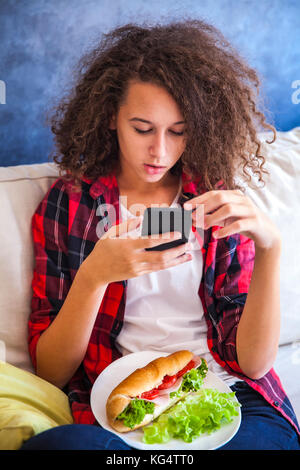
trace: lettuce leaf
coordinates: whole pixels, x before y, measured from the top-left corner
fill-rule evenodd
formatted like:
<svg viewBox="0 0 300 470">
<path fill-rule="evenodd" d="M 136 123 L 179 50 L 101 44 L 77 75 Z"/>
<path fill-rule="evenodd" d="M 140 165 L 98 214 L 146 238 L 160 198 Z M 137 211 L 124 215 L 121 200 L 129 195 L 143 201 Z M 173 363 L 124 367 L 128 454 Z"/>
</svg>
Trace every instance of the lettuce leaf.
<svg viewBox="0 0 300 470">
<path fill-rule="evenodd" d="M 177 397 L 181 397 L 182 393 L 186 393 L 191 391 L 194 392 L 199 390 L 203 384 L 205 378 L 208 370 L 206 362 L 202 359 L 200 366 L 192 369 L 183 375 L 183 379 L 180 388 L 175 392 L 170 392 L 170 398 Z"/>
<path fill-rule="evenodd" d="M 202 434 L 215 432 L 223 425 L 232 421 L 233 417 L 238 415 L 237 408 L 241 405 L 234 399 L 235 393 L 223 393 L 213 389 L 204 389 L 188 396 L 163 413 L 155 420 L 150 425 L 143 427 L 143 442 L 147 444 L 164 443 L 168 442 L 171 438 L 181 439 L 185 442 L 189 443 Z"/>
<path fill-rule="evenodd" d="M 117 419 L 122 420 L 124 425 L 132 429 L 135 425 L 142 422 L 146 414 L 153 414 L 155 406 L 155 404 L 145 400 L 139 399 L 133 399 L 121 413 L 117 417 Z"/>
</svg>

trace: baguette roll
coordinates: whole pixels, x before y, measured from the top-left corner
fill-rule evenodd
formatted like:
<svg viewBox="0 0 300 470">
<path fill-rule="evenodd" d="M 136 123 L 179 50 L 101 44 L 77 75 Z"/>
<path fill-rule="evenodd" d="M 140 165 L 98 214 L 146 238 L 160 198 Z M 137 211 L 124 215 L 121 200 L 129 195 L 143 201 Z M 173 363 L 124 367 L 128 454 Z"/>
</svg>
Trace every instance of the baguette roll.
<svg viewBox="0 0 300 470">
<path fill-rule="evenodd" d="M 130 403 L 132 399 L 139 398 L 142 393 L 152 390 L 162 384 L 163 380 L 166 375 L 171 376 L 175 375 L 185 367 L 193 358 L 194 354 L 187 350 L 181 350 L 164 357 L 157 358 L 149 363 L 144 367 L 137 369 L 121 382 L 110 394 L 107 400 L 106 407 L 106 412 L 108 421 L 111 427 L 119 432 L 128 432 L 148 424 L 164 411 L 191 392 L 184 393 L 179 397 L 167 398 L 163 404 L 158 406 L 155 403 L 154 412 L 150 414 L 146 414 L 143 421 L 131 428 L 127 427 L 118 417 Z M 167 394 L 168 390 L 163 391 Z"/>
</svg>

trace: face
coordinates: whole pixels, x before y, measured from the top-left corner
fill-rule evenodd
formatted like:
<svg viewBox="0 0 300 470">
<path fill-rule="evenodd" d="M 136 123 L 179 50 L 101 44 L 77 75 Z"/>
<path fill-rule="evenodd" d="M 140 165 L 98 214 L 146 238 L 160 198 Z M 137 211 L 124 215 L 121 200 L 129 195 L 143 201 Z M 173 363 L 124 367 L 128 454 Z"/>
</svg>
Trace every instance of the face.
<svg viewBox="0 0 300 470">
<path fill-rule="evenodd" d="M 130 187 L 134 187 L 141 190 L 148 190 L 163 186 L 170 177 L 170 170 L 180 158 L 185 148 L 185 124 L 181 113 L 177 104 L 170 94 L 163 88 L 150 83 L 140 82 L 130 82 L 125 102 L 120 107 L 117 115 L 112 118 L 110 129 L 116 129 L 120 149 L 119 158 L 120 165 L 119 174 L 121 179 Z"/>
</svg>

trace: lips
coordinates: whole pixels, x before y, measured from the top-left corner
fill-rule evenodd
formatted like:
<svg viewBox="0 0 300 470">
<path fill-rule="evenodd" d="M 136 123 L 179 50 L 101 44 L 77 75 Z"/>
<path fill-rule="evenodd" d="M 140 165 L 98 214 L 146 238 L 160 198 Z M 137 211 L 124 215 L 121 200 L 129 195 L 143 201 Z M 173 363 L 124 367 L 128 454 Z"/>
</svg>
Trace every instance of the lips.
<svg viewBox="0 0 300 470">
<path fill-rule="evenodd" d="M 150 165 L 151 164 L 144 164 L 145 171 L 146 171 L 148 175 L 157 175 L 155 174 L 163 173 L 166 167 Z"/>
<path fill-rule="evenodd" d="M 148 164 L 144 164 L 147 166 L 154 168 L 159 168 L 157 169 L 162 168 L 167 168 L 164 166 L 160 166 Z"/>
</svg>

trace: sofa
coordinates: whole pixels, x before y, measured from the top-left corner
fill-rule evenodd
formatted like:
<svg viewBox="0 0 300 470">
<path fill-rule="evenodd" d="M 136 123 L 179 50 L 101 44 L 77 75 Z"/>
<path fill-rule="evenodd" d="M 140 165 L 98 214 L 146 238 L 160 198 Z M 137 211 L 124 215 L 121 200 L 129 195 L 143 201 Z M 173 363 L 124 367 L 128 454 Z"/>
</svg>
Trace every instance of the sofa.
<svg viewBox="0 0 300 470">
<path fill-rule="evenodd" d="M 31 218 L 39 203 L 50 187 L 59 176 L 58 168 L 53 162 L 5 167 L 0 167 L 0 218 L 1 222 L 0 271 L 0 449 L 18 449 L 25 440 L 37 433 L 56 425 L 73 423 L 67 398 L 62 391 L 35 375 L 28 351 L 27 340 L 27 323 L 30 312 L 31 294 L 31 286 L 34 264 L 33 245 L 31 231 Z M 270 138 L 268 133 L 260 134 L 263 153 L 266 158 L 266 167 L 270 174 L 266 178 L 266 186 L 258 188 L 247 188 L 246 193 L 276 224 L 281 231 L 283 242 L 281 265 L 280 295 L 281 301 L 281 332 L 278 352 L 274 367 L 279 376 L 299 419 L 300 415 L 300 274 L 300 250 L 298 244 L 300 226 L 300 126 L 286 132 L 278 132 L 276 142 L 270 145 L 265 142 Z"/>
</svg>

